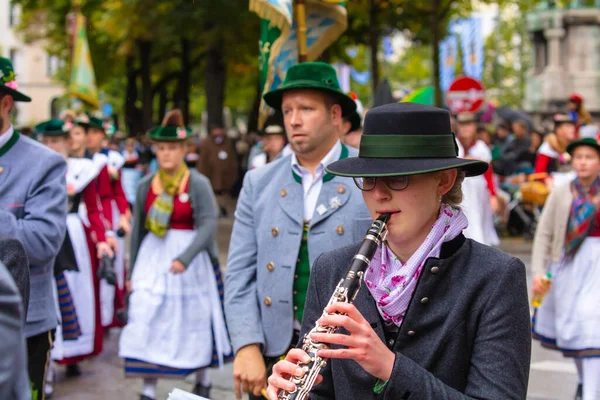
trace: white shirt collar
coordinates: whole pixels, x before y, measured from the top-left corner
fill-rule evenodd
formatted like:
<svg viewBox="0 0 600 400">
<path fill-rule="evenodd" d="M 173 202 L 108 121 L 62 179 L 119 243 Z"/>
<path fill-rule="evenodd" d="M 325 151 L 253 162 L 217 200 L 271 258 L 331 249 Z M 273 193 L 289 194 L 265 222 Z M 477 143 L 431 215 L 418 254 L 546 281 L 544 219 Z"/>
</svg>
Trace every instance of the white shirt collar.
<svg viewBox="0 0 600 400">
<path fill-rule="evenodd" d="M 323 171 L 325 167 L 334 162 L 339 160 L 342 150 L 342 146 L 340 140 L 337 140 L 335 144 L 320 162 L 315 171 L 316 175 Z M 300 166 L 297 158 L 295 153 L 292 153 L 291 162 L 293 170 L 298 174 L 302 175 L 303 170 L 307 171 L 304 167 Z"/>
<path fill-rule="evenodd" d="M 14 127 L 13 129 L 12 123 L 9 127 L 9 128 L 7 131 L 0 135 L 0 148 L 1 148 L 9 141 L 12 136 L 14 132 Z"/>
</svg>

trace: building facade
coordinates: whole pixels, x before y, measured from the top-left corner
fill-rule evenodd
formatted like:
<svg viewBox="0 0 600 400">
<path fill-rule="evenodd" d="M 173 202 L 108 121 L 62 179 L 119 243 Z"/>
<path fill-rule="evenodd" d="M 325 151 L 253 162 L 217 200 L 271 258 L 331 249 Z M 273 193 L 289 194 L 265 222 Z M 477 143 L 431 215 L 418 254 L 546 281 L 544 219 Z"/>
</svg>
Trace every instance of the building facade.
<svg viewBox="0 0 600 400">
<path fill-rule="evenodd" d="M 55 116 L 56 101 L 65 94 L 65 89 L 62 84 L 53 80 L 54 76 L 59 65 L 59 61 L 57 57 L 48 54 L 42 41 L 38 41 L 31 43 L 25 43 L 17 31 L 20 15 L 19 6 L 12 4 L 11 0 L 0 0 L 0 56 L 11 59 L 16 73 L 16 79 L 20 90 L 32 98 L 32 103 L 16 103 L 15 118 L 15 125 L 19 127 L 24 126 L 31 126 L 37 123 Z"/>
<path fill-rule="evenodd" d="M 544 116 L 565 111 L 568 98 L 571 93 L 577 93 L 584 98 L 585 106 L 596 118 L 600 117 L 600 0 L 572 1 L 568 7 L 558 8 L 549 2 L 527 16 L 527 25 L 533 45 L 533 68 L 529 73 L 524 104 L 525 111 Z"/>
</svg>

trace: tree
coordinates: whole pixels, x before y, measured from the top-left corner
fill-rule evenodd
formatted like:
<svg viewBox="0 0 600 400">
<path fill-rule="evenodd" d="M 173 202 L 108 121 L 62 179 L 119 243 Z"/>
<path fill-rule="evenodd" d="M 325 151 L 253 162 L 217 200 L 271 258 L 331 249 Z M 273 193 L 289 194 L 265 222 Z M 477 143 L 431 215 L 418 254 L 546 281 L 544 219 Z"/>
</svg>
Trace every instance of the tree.
<svg viewBox="0 0 600 400">
<path fill-rule="evenodd" d="M 222 123 L 222 107 L 227 104 L 225 95 L 232 97 L 236 106 L 245 102 L 247 108 L 252 102 L 256 93 L 247 87 L 257 74 L 240 67 L 256 65 L 257 52 L 258 24 L 249 15 L 247 0 L 233 0 L 226 2 L 192 2 L 186 0 L 85 0 L 81 10 L 89 22 L 89 42 L 99 88 L 106 93 L 106 98 L 122 106 L 129 133 L 144 132 L 161 119 L 169 105 L 182 108 L 187 123 L 192 109 L 198 118 L 201 112 L 191 103 L 209 105 L 209 119 Z M 71 8 L 71 0 L 15 0 L 23 9 L 22 31 L 30 40 L 45 38 L 50 52 L 59 56 L 68 63 L 68 40 L 65 28 L 65 17 Z M 227 85 L 227 73 L 244 70 L 244 77 L 235 76 L 231 81 L 244 87 Z M 211 102 L 192 100 L 198 96 L 210 96 Z M 66 83 L 69 75 L 63 71 L 58 77 Z"/>
<path fill-rule="evenodd" d="M 426 86 L 432 85 L 432 77 L 433 64 L 431 52 L 431 46 L 416 43 L 405 50 L 398 61 L 388 67 L 390 81 L 395 82 L 399 82 L 404 86 L 412 90 Z"/>
<path fill-rule="evenodd" d="M 497 24 L 492 34 L 486 38 L 484 46 L 484 66 L 483 83 L 487 90 L 495 95 L 501 104 L 520 106 L 525 96 L 526 76 L 532 64 L 531 54 L 532 50 L 526 27 L 526 14 L 541 2 L 531 0 L 505 4 L 500 9 L 496 22 Z"/>
</svg>

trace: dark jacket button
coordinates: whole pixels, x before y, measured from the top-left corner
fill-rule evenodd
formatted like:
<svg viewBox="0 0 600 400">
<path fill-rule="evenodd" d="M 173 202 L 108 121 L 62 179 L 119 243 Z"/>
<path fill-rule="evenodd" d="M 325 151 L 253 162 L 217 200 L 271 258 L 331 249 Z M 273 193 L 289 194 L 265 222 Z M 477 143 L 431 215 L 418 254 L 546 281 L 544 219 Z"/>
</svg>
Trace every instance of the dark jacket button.
<svg viewBox="0 0 600 400">
<path fill-rule="evenodd" d="M 411 330 L 407 332 L 407 335 L 410 336 L 415 336 L 416 334 L 416 332 L 412 330 Z"/>
<path fill-rule="evenodd" d="M 425 297 L 421 299 L 421 304 L 425 304 L 429 303 L 429 298 L 427 297 Z"/>
<path fill-rule="evenodd" d="M 433 274 L 435 274 L 439 273 L 439 267 L 435 266 L 431 268 L 431 273 Z"/>
</svg>

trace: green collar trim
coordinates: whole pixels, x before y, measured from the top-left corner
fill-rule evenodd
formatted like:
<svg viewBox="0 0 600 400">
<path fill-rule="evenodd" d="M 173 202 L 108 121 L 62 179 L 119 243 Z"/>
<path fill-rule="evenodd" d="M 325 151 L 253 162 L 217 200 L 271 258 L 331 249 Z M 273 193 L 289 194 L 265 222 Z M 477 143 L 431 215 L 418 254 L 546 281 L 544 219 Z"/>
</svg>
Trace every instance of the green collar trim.
<svg viewBox="0 0 600 400">
<path fill-rule="evenodd" d="M 19 139 L 20 135 L 18 131 L 14 130 L 12 136 L 5 145 L 0 148 L 0 156 L 2 156 L 8 152 L 16 143 Z"/>
<path fill-rule="evenodd" d="M 348 158 L 349 152 L 348 148 L 345 144 L 341 143 L 342 148 L 339 160 L 337 161 L 342 160 Z M 336 175 L 330 173 L 326 173 L 323 177 L 322 179 L 323 183 L 329 182 L 330 181 L 335 178 Z M 302 178 L 295 172 L 293 168 L 291 169 L 294 180 L 298 183 L 302 185 Z"/>
</svg>

